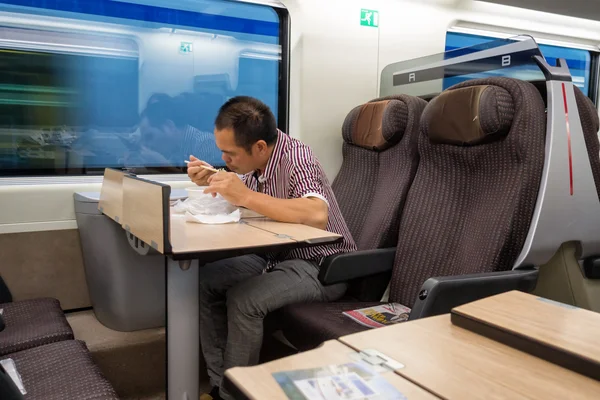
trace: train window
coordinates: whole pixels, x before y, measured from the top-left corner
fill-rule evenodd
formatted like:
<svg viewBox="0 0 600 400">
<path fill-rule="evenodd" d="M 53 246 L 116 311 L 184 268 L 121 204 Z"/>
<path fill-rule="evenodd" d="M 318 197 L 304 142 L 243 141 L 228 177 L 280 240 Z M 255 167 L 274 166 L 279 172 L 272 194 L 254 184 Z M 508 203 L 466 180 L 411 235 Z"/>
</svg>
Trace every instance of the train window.
<svg viewBox="0 0 600 400">
<path fill-rule="evenodd" d="M 573 83 L 581 89 L 586 95 L 590 96 L 592 63 L 592 53 L 588 50 L 563 47 L 551 45 L 539 44 L 539 48 L 542 53 L 550 65 L 555 65 L 557 58 L 565 58 L 573 78 Z M 495 40 L 495 38 L 487 36 L 457 32 L 448 32 L 446 36 L 446 51 L 454 50 L 460 48 L 471 46 Z M 544 79 L 540 71 L 533 64 L 519 69 L 516 76 L 514 68 L 510 71 L 511 77 L 527 80 Z M 466 79 L 465 77 L 457 77 L 444 80 L 444 90 L 461 80 Z M 502 74 L 502 70 L 496 70 L 496 74 Z"/>
<path fill-rule="evenodd" d="M 259 98 L 271 107 L 282 130 L 287 126 L 287 43 L 288 16 L 284 9 L 258 4 L 213 0 L 194 2 L 179 0 L 7 0 L 0 3 L 0 176 L 101 174 L 106 167 L 129 170 L 135 173 L 182 173 L 185 167 L 184 160 L 192 154 L 218 167 L 223 167 L 221 153 L 214 142 L 213 123 L 220 106 L 232 96 L 247 95 Z"/>
</svg>

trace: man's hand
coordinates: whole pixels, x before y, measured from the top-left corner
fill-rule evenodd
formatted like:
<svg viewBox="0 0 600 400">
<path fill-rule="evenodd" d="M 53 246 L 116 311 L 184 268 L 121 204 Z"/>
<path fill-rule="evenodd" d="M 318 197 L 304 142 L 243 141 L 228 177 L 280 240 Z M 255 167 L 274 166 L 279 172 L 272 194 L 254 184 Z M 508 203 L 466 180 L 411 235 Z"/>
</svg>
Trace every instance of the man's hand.
<svg viewBox="0 0 600 400">
<path fill-rule="evenodd" d="M 190 162 L 187 169 L 188 176 L 192 182 L 199 186 L 208 186 L 208 179 L 215 173 L 211 171 L 201 167 L 202 165 L 207 166 L 213 168 L 210 164 L 200 160 L 193 156 L 190 156 Z"/>
<path fill-rule="evenodd" d="M 220 172 L 210 176 L 208 179 L 209 187 L 204 190 L 206 194 L 211 193 L 213 197 L 219 194 L 230 203 L 236 206 L 245 206 L 248 197 L 252 192 L 242 181 L 237 174 L 230 172 Z"/>
</svg>

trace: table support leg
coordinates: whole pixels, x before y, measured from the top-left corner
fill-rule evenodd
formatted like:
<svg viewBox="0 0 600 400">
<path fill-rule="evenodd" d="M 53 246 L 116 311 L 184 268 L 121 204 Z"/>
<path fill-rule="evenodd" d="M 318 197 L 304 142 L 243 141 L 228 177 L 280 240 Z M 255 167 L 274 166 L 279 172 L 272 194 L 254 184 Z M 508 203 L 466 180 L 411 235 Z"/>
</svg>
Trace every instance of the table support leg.
<svg viewBox="0 0 600 400">
<path fill-rule="evenodd" d="M 179 262 L 168 258 L 166 275 L 167 279 L 167 396 L 168 400 L 197 400 L 199 396 L 199 354 L 200 350 L 199 335 L 199 307 L 198 278 L 199 274 L 198 261 L 183 261 Z"/>
</svg>

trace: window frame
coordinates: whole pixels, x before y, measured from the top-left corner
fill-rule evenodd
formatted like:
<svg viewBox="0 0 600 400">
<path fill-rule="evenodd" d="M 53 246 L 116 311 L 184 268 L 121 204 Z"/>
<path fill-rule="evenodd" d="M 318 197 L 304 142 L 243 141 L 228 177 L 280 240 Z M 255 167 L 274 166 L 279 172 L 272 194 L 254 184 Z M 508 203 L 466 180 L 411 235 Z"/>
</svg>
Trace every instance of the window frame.
<svg viewBox="0 0 600 400">
<path fill-rule="evenodd" d="M 291 65 L 290 58 L 290 54 L 291 21 L 289 11 L 283 7 L 277 7 L 271 6 L 276 12 L 279 18 L 280 23 L 279 28 L 279 38 L 281 49 L 281 58 L 279 71 L 278 100 L 278 128 L 284 132 L 289 134 L 289 114 L 290 92 L 290 71 Z"/>
<path fill-rule="evenodd" d="M 290 82 L 290 71 L 291 65 L 290 60 L 291 48 L 290 44 L 291 30 L 291 20 L 288 9 L 281 3 L 277 1 L 244 0 L 238 2 L 253 4 L 271 8 L 277 15 L 279 19 L 279 31 L 278 44 L 281 49 L 281 60 L 279 61 L 278 76 L 277 127 L 282 131 L 288 134 L 289 126 Z M 0 180 L 24 177 L 33 178 L 39 178 L 45 180 L 51 177 L 65 177 L 80 178 L 102 176 L 106 167 L 90 167 L 82 166 L 77 168 L 71 168 L 63 173 L 56 173 L 61 169 L 15 169 L 6 170 L 0 169 Z M 109 167 L 135 174 L 139 168 L 141 175 L 164 176 L 177 176 L 185 173 L 187 167 L 115 167 Z M 225 2 L 232 2 L 232 0 L 218 0 Z M 38 9 L 46 9 L 42 7 L 34 7 Z"/>
</svg>

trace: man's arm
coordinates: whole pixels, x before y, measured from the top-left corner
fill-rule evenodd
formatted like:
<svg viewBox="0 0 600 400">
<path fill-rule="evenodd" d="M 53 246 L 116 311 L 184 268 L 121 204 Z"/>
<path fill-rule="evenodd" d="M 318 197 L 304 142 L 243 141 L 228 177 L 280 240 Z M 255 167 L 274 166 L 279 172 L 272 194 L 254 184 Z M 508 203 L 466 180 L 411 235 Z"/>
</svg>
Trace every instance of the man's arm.
<svg viewBox="0 0 600 400">
<path fill-rule="evenodd" d="M 326 199 L 322 171 L 309 152 L 297 158 L 290 178 L 289 199 L 278 199 L 265 194 L 252 191 L 233 173 L 218 173 L 209 177 L 208 182 L 210 186 L 206 189 L 204 193 L 219 193 L 228 201 L 235 205 L 244 207 L 277 221 L 302 224 L 325 230 L 328 223 L 329 206 Z"/>
<path fill-rule="evenodd" d="M 325 230 L 328 220 L 328 204 L 320 198 L 311 196 L 288 199 L 278 199 L 262 193 L 255 192 L 248 188 L 235 173 L 225 172 L 220 172 L 208 177 L 209 186 L 203 193 L 219 194 L 229 202 L 237 206 L 242 206 L 261 214 L 276 221 L 303 224 Z"/>
<path fill-rule="evenodd" d="M 308 148 L 303 151 L 294 155 L 293 164 L 290 179 L 290 199 L 278 199 L 262 193 L 253 192 L 247 196 L 247 208 L 278 221 L 285 222 L 298 223 L 325 230 L 328 223 L 329 206 L 325 196 L 323 177 L 321 170 L 315 161 Z"/>
<path fill-rule="evenodd" d="M 328 204 L 319 198 L 313 197 L 286 199 L 278 199 L 262 193 L 250 191 L 242 205 L 242 206 L 261 214 L 276 221 L 302 224 L 325 230 L 327 226 L 328 220 Z"/>
</svg>

